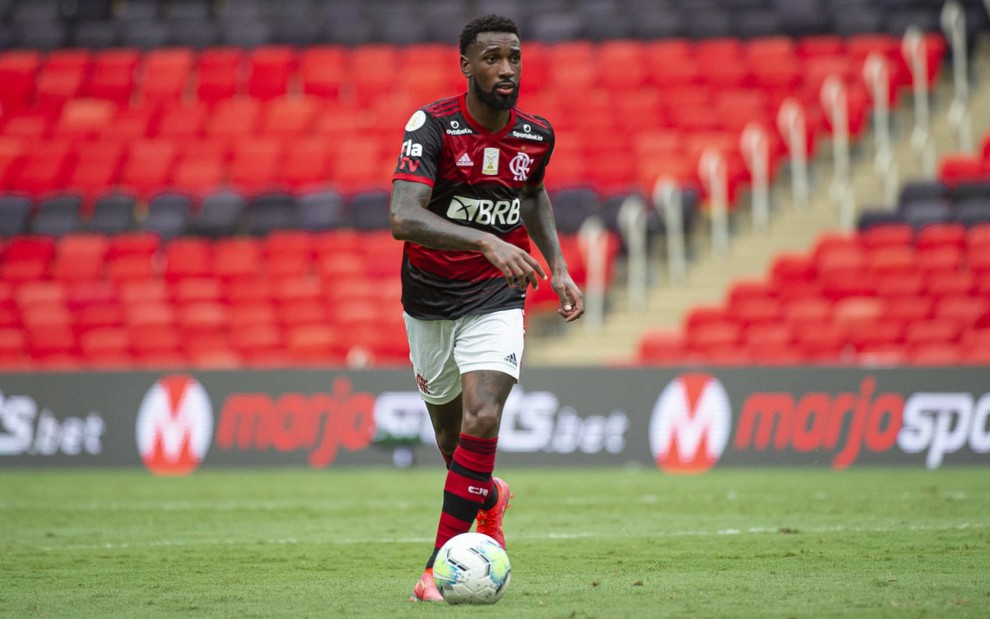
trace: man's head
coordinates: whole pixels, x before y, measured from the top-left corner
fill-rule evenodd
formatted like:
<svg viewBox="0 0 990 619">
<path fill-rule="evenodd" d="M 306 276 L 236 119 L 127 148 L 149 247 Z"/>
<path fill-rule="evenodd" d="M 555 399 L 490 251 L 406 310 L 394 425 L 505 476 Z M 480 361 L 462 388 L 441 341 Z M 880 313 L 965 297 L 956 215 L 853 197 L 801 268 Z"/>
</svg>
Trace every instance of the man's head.
<svg viewBox="0 0 990 619">
<path fill-rule="evenodd" d="M 469 90 L 484 104 L 496 111 L 511 109 L 517 101 L 521 62 L 520 37 L 518 28 L 512 20 L 498 15 L 489 15 L 474 19 L 466 25 L 462 32 L 460 40 L 461 64 L 462 72 L 469 81 Z"/>
</svg>

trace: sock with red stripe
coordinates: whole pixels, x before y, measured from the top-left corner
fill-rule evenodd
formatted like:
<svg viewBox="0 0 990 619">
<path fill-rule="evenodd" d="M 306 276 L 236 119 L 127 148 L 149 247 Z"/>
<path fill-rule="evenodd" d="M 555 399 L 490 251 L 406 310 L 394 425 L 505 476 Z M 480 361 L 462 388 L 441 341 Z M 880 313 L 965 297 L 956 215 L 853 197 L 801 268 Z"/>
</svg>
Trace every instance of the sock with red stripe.
<svg viewBox="0 0 990 619">
<path fill-rule="evenodd" d="M 432 567 L 438 549 L 452 537 L 469 531 L 480 509 L 492 493 L 492 472 L 494 468 L 496 448 L 498 439 L 485 439 L 461 434 L 458 447 L 454 451 L 448 471 L 444 489 L 442 508 L 435 544 L 435 549 L 426 567 Z"/>
</svg>

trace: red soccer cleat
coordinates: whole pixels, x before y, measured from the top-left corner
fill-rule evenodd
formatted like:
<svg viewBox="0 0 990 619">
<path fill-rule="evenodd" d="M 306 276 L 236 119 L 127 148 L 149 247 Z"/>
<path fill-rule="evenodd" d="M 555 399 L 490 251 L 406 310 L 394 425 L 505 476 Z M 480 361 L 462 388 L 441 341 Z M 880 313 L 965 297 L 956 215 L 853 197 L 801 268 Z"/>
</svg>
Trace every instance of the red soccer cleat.
<svg viewBox="0 0 990 619">
<path fill-rule="evenodd" d="M 489 510 L 479 510 L 477 517 L 477 524 L 476 531 L 490 536 L 504 548 L 506 548 L 503 526 L 503 516 L 509 507 L 512 496 L 508 484 L 500 478 L 494 477 L 493 484 L 498 490 L 498 499 L 495 505 Z"/>
<path fill-rule="evenodd" d="M 432 568 L 427 568 L 414 587 L 413 594 L 409 600 L 415 602 L 421 601 L 428 602 L 442 602 L 443 598 L 436 586 L 434 581 Z"/>
</svg>

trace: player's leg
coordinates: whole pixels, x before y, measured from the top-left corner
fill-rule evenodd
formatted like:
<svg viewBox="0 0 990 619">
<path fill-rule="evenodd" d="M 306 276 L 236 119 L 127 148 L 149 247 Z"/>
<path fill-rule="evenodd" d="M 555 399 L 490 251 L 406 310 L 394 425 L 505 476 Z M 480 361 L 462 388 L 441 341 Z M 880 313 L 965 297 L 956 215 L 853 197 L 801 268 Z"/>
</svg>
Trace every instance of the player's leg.
<svg viewBox="0 0 990 619">
<path fill-rule="evenodd" d="M 410 355 L 418 388 L 430 414 L 438 447 L 445 461 L 450 461 L 456 448 L 459 437 L 462 413 L 460 376 L 453 357 L 454 325 L 453 321 L 421 321 L 405 315 L 406 328 L 410 346 Z M 442 598 L 433 581 L 432 566 L 436 551 L 430 555 L 426 568 L 414 587 L 411 601 L 440 602 Z"/>
<path fill-rule="evenodd" d="M 450 467 L 452 456 L 458 444 L 462 422 L 462 398 L 460 394 L 455 399 L 440 405 L 427 403 L 427 408 L 429 412 L 435 435 L 436 443 L 447 468 Z"/>
<path fill-rule="evenodd" d="M 475 518 L 477 522 L 477 531 L 490 536 L 504 548 L 506 544 L 503 528 L 503 517 L 512 495 L 505 480 L 493 476 L 498 435 L 505 403 L 516 381 L 514 377 L 497 371 L 470 372 L 463 376 L 465 407 L 461 447 L 466 448 L 473 446 L 480 451 L 490 455 L 490 459 L 478 456 L 472 461 L 475 470 L 471 470 L 474 479 L 485 483 L 487 490 L 476 503 Z M 474 407 L 471 403 L 472 399 L 477 403 Z M 460 453 L 455 452 L 455 461 Z"/>
<path fill-rule="evenodd" d="M 518 381 L 524 346 L 524 318 L 522 310 L 506 310 L 469 319 L 465 324 L 463 336 L 458 338 L 455 354 L 458 366 L 463 372 L 464 421 L 462 425 L 462 433 L 491 440 L 493 455 L 497 440 L 503 411 L 513 386 Z M 507 483 L 489 474 L 489 491 L 483 500 L 477 513 L 477 530 L 492 537 L 504 547 L 503 516 L 509 505 L 511 494 Z"/>
</svg>

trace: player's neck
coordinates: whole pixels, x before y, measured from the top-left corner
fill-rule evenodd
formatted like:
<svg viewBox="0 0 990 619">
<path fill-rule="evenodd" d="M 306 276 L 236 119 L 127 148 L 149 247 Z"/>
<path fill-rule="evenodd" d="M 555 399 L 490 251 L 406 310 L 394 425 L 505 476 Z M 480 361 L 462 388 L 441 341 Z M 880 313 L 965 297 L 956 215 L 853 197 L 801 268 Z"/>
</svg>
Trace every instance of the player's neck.
<svg viewBox="0 0 990 619">
<path fill-rule="evenodd" d="M 509 121 L 511 116 L 511 110 L 496 110 L 473 96 L 469 93 L 466 99 L 467 109 L 474 121 L 490 131 L 494 133 L 499 131 L 505 127 Z"/>
</svg>

